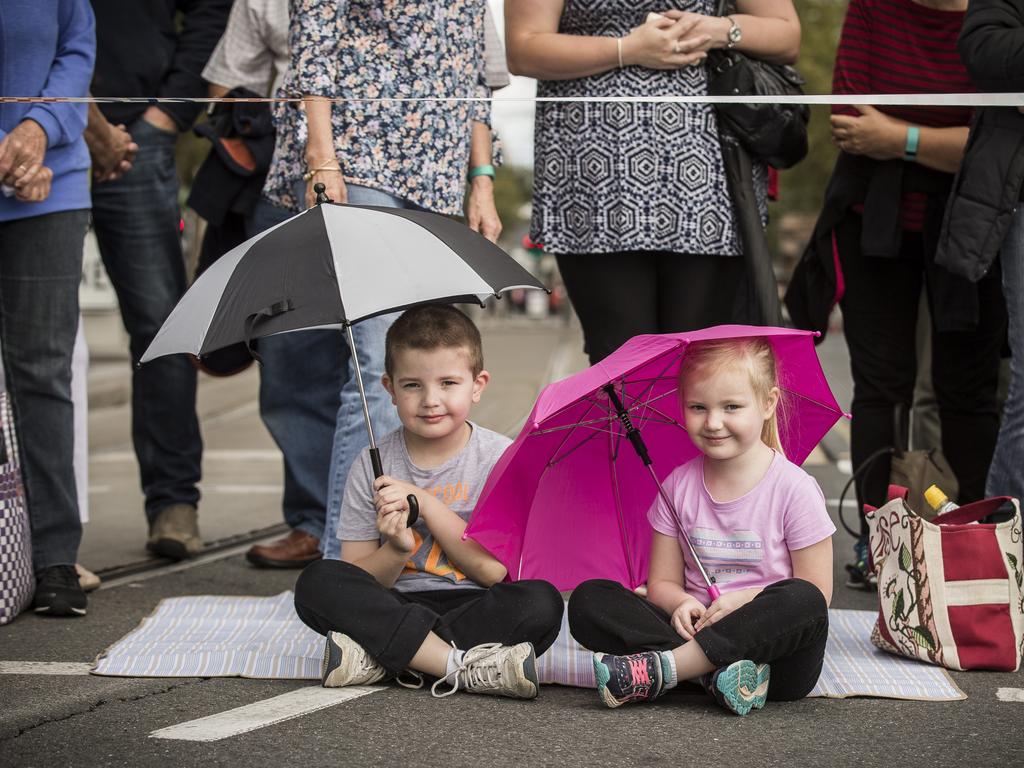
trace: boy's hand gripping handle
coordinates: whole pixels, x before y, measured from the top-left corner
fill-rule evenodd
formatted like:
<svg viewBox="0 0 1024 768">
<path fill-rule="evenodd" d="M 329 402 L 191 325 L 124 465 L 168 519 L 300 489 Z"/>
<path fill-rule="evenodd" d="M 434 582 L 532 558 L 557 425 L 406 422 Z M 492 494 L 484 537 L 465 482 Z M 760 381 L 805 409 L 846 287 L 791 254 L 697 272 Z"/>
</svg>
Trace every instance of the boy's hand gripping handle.
<svg viewBox="0 0 1024 768">
<path fill-rule="evenodd" d="M 418 501 L 415 495 L 410 494 L 406 497 L 409 508 L 409 512 L 407 520 L 407 527 L 411 528 L 418 519 L 419 515 L 419 508 Z M 376 447 L 372 447 L 369 451 L 375 479 L 384 475 L 379 451 Z"/>
</svg>

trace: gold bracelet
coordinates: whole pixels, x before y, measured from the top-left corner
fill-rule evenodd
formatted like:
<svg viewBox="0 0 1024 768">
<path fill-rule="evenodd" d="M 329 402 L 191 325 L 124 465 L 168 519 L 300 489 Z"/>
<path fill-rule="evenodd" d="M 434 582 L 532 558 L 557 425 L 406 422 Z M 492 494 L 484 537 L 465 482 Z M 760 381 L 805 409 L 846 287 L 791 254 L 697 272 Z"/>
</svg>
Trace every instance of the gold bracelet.
<svg viewBox="0 0 1024 768">
<path fill-rule="evenodd" d="M 341 172 L 341 167 L 331 167 L 335 161 L 330 161 L 328 164 L 312 169 L 306 171 L 302 176 L 303 180 L 308 182 L 316 176 L 316 174 L 322 171 L 330 171 Z"/>
</svg>

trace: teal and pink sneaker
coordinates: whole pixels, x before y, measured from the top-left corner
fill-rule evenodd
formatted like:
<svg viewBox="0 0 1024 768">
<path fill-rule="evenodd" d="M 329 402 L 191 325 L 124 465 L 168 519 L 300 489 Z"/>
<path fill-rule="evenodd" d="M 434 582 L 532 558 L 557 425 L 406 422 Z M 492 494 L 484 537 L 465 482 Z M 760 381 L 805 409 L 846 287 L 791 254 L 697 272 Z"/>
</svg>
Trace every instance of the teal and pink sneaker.
<svg viewBox="0 0 1024 768">
<path fill-rule="evenodd" d="M 650 651 L 621 656 L 599 653 L 594 654 L 593 661 L 598 692 L 603 702 L 611 709 L 627 703 L 653 700 L 663 692 L 666 679 L 671 674 L 668 662 L 659 652 Z"/>
<path fill-rule="evenodd" d="M 741 660 L 716 670 L 703 678 L 704 687 L 720 706 L 740 716 L 746 715 L 753 709 L 763 709 L 767 696 L 770 678 L 770 668 L 768 664 L 757 664 L 749 660 Z"/>
</svg>

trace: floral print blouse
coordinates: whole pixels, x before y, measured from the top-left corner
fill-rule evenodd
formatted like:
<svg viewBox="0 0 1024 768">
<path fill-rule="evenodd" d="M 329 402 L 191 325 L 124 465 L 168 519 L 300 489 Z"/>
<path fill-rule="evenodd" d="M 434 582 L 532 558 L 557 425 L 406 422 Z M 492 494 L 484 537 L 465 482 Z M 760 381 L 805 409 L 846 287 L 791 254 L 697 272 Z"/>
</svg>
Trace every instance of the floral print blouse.
<svg viewBox="0 0 1024 768">
<path fill-rule="evenodd" d="M 490 125 L 490 104 L 486 101 L 414 101 L 419 98 L 454 97 L 490 97 L 484 78 L 484 13 L 486 0 L 290 0 L 289 42 L 292 62 L 278 95 L 288 97 L 315 95 L 337 99 L 331 112 L 335 148 L 346 182 L 381 190 L 432 211 L 450 215 L 461 215 L 473 120 Z M 295 194 L 306 168 L 305 153 L 307 134 L 305 113 L 298 102 L 278 102 L 273 109 L 277 134 L 274 157 L 263 193 L 274 204 L 298 212 L 304 203 Z"/>
</svg>

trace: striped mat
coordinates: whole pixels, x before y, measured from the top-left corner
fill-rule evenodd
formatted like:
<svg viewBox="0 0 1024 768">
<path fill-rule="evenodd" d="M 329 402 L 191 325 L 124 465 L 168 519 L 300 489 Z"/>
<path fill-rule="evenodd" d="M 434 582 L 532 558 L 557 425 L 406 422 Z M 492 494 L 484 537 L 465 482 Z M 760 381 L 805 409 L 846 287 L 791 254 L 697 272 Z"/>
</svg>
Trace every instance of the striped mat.
<svg viewBox="0 0 1024 768">
<path fill-rule="evenodd" d="M 228 677 L 291 679 L 319 679 L 324 639 L 303 625 L 295 615 L 291 591 L 271 597 L 190 596 L 166 599 L 137 628 L 100 654 L 92 671 L 97 675 L 139 677 Z M 876 614 L 870 611 L 830 610 L 830 634 L 823 671 L 812 696 L 839 698 L 857 696 L 926 700 L 956 700 L 967 698 L 943 669 L 885 653 L 872 646 L 868 638 Z M 571 638 L 564 614 L 562 629 L 554 645 L 537 662 L 541 682 L 586 687 L 595 687 L 590 655 Z"/>
</svg>

